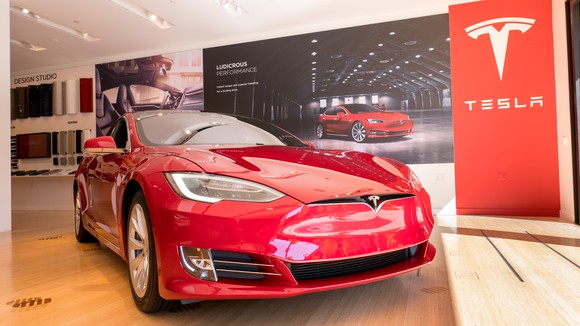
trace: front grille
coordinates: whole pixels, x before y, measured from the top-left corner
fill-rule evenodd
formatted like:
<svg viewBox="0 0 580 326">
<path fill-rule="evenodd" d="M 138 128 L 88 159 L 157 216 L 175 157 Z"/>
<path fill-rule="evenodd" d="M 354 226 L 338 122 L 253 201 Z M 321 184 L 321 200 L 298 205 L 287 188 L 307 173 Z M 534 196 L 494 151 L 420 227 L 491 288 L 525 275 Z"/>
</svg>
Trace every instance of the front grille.
<svg viewBox="0 0 580 326">
<path fill-rule="evenodd" d="M 268 275 L 277 276 L 281 275 L 275 271 L 273 265 L 267 264 L 261 264 L 255 261 L 248 255 L 240 253 L 227 251 L 213 250 L 211 251 L 214 267 L 218 278 L 229 278 L 255 280 L 263 279 Z"/>
<path fill-rule="evenodd" d="M 365 196 L 349 197 L 336 198 L 328 199 L 310 203 L 309 205 L 317 205 L 340 204 L 364 203 L 368 203 L 370 196 L 366 195 Z M 377 202 L 381 203 L 385 201 L 391 201 L 403 199 L 416 196 L 414 194 L 406 193 L 398 193 L 394 194 L 383 194 L 377 195 L 381 198 Z"/>
<path fill-rule="evenodd" d="M 342 276 L 368 271 L 375 269 L 381 268 L 401 262 L 413 256 L 417 250 L 417 246 L 408 248 L 392 252 L 376 255 L 336 261 L 309 263 L 296 263 L 290 264 L 290 270 L 296 280 L 304 280 L 321 279 Z"/>
<path fill-rule="evenodd" d="M 401 135 L 406 135 L 410 133 L 412 131 L 410 130 L 404 130 L 400 131 L 394 131 L 386 132 L 386 135 L 392 136 Z"/>
</svg>

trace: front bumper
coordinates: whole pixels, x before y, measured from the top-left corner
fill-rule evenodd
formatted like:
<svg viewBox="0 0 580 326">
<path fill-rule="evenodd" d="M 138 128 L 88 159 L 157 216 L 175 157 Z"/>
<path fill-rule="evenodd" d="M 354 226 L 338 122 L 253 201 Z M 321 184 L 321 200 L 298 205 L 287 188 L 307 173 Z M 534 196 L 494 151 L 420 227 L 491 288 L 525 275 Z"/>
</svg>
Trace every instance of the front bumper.
<svg viewBox="0 0 580 326">
<path fill-rule="evenodd" d="M 223 201 L 215 204 L 205 204 L 183 199 L 159 187 L 153 187 L 154 191 L 163 191 L 163 197 L 151 192 L 147 198 L 166 198 L 161 204 L 152 199 L 149 204 L 157 254 L 160 296 L 169 300 L 191 300 L 258 298 L 277 298 L 340 288 L 373 282 L 402 274 L 429 264 L 434 258 L 436 249 L 428 240 L 433 226 L 433 219 L 419 195 L 383 204 L 377 213 L 364 203 L 342 204 L 305 205 L 287 196 L 272 203 L 236 203 Z M 184 269 L 180 260 L 180 247 L 203 248 L 218 252 L 229 252 L 246 256 L 254 263 L 260 265 L 266 273 L 261 278 L 238 278 L 229 274 L 218 274 L 217 282 L 197 279 Z M 408 251 L 414 254 L 385 265 L 344 275 L 340 273 L 321 277 L 315 276 L 299 280 L 292 267 L 301 267 L 305 264 L 340 264 L 344 260 L 360 259 L 364 264 L 380 254 Z"/>
<path fill-rule="evenodd" d="M 413 124 L 411 120 L 402 120 L 400 121 L 396 121 L 384 123 L 369 124 L 367 127 L 367 138 L 378 138 L 397 137 L 401 137 L 413 134 Z"/>
</svg>

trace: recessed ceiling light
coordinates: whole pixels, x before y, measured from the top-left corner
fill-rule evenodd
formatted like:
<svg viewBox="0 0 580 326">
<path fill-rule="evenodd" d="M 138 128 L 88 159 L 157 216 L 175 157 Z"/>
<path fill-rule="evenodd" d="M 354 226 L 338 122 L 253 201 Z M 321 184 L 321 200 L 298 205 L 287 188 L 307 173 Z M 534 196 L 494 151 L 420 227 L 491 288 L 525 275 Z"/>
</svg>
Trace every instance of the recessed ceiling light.
<svg viewBox="0 0 580 326">
<path fill-rule="evenodd" d="M 396 32 L 390 32 L 389 35 L 391 35 L 391 36 L 396 34 L 394 33 Z"/>
<path fill-rule="evenodd" d="M 28 14 L 30 11 L 28 9 L 24 8 L 23 7 L 21 11 L 23 12 L 21 13 Z"/>
<path fill-rule="evenodd" d="M 317 52 L 312 52 L 311 54 L 312 56 L 316 56 L 317 54 Z"/>
</svg>

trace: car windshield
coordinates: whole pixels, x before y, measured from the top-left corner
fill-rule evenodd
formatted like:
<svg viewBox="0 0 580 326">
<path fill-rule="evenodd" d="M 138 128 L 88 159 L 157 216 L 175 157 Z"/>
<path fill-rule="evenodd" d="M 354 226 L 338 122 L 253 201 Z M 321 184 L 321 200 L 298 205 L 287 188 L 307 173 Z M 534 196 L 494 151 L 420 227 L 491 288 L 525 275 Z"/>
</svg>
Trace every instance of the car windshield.
<svg viewBox="0 0 580 326">
<path fill-rule="evenodd" d="M 383 112 L 383 111 L 375 107 L 369 105 L 363 104 L 350 104 L 344 106 L 347 110 L 354 114 L 354 113 L 358 113 L 377 112 Z"/>
<path fill-rule="evenodd" d="M 145 111 L 135 113 L 135 120 L 139 137 L 143 144 L 150 146 L 195 145 L 270 145 L 308 147 L 305 143 L 289 133 L 269 123 L 255 119 L 207 112 L 189 111 Z"/>
</svg>

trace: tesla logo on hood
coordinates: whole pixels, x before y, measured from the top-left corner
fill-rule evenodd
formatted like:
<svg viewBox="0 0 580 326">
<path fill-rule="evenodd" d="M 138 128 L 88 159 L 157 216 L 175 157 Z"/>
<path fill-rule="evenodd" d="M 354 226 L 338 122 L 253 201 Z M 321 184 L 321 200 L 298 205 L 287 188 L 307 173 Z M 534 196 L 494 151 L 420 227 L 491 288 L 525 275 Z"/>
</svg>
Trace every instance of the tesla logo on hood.
<svg viewBox="0 0 580 326">
<path fill-rule="evenodd" d="M 535 19 L 516 17 L 504 17 L 489 20 L 478 23 L 466 28 L 465 30 L 468 36 L 474 39 L 478 39 L 482 35 L 489 35 L 500 79 L 501 81 L 503 77 L 504 66 L 510 31 L 519 31 L 523 34 L 531 28 L 535 22 Z M 495 27 L 502 24 L 504 25 L 499 30 Z"/>
<path fill-rule="evenodd" d="M 380 196 L 374 195 L 367 197 L 368 202 L 371 207 L 374 211 L 378 211 L 379 205 Z"/>
</svg>

